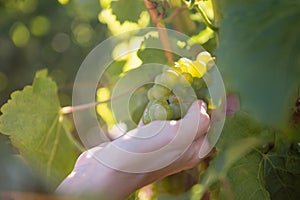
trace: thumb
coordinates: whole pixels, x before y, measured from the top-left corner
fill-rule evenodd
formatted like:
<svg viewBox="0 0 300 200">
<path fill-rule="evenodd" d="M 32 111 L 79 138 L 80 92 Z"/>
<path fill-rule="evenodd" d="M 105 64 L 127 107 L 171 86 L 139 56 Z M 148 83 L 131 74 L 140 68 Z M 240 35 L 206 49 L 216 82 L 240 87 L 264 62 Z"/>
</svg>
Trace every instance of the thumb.
<svg viewBox="0 0 300 200">
<path fill-rule="evenodd" d="M 207 113 L 207 107 L 204 101 L 200 100 L 196 100 L 191 106 L 186 114 L 183 119 L 182 118 L 183 123 L 191 124 L 191 126 L 194 126 L 194 124 L 197 124 L 198 129 L 197 130 L 197 134 L 195 139 L 197 139 L 201 136 L 205 134 L 208 130 L 210 125 L 210 118 L 208 114 Z"/>
</svg>

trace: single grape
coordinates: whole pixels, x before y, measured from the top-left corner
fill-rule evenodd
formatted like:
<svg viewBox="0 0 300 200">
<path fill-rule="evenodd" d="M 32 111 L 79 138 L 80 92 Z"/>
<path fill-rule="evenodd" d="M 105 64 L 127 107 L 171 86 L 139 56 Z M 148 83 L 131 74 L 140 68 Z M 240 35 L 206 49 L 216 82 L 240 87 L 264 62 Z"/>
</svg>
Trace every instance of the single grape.
<svg viewBox="0 0 300 200">
<path fill-rule="evenodd" d="M 180 83 L 176 85 L 173 90 L 172 89 L 174 95 L 176 95 L 177 99 L 181 100 L 185 96 L 188 94 L 188 89 L 191 87 L 184 84 Z M 187 82 L 186 79 L 185 82 Z"/>
<path fill-rule="evenodd" d="M 158 120 L 168 120 L 172 119 L 173 115 L 173 111 L 172 110 L 166 102 L 157 101 L 156 103 L 152 104 L 149 108 L 149 114 L 151 121 Z"/>
<path fill-rule="evenodd" d="M 212 59 L 212 58 L 209 52 L 205 51 L 202 52 L 197 55 L 197 56 L 196 60 L 199 61 L 204 61 L 202 62 L 206 63 L 210 60 Z"/>
<path fill-rule="evenodd" d="M 175 65 L 169 69 L 176 71 L 174 72 L 181 73 L 182 71 L 182 70 L 179 65 L 180 64 L 176 65 Z"/>
<path fill-rule="evenodd" d="M 201 99 L 205 101 L 206 99 L 209 95 L 208 89 L 206 87 L 202 87 L 200 90 L 196 91 L 197 99 Z"/>
<path fill-rule="evenodd" d="M 179 104 L 178 102 L 176 103 L 170 103 L 169 106 L 172 110 L 173 111 L 173 115 L 172 119 L 175 119 L 176 120 L 181 118 L 182 117 L 181 114 L 181 109 Z"/>
<path fill-rule="evenodd" d="M 178 103 L 179 101 L 177 97 L 173 94 L 171 95 L 170 95 L 168 100 L 170 104 L 171 103 Z"/>
<path fill-rule="evenodd" d="M 161 84 L 161 74 L 160 74 L 156 76 L 154 82 L 156 84 Z"/>
<path fill-rule="evenodd" d="M 211 70 L 216 64 L 215 63 L 213 59 L 209 60 L 206 64 L 207 71 Z"/>
<path fill-rule="evenodd" d="M 200 90 L 201 87 L 205 86 L 204 80 L 201 78 L 195 77 L 193 80 L 192 86 L 195 92 L 198 92 L 196 91 Z"/>
<path fill-rule="evenodd" d="M 156 84 L 149 90 L 153 90 L 151 92 L 151 97 L 152 95 L 154 99 L 164 100 L 168 100 L 169 97 L 171 93 L 171 91 L 167 88 L 161 85 L 157 84 Z"/>
<path fill-rule="evenodd" d="M 213 82 L 213 78 L 211 74 L 210 73 L 206 73 L 204 76 L 204 78 L 206 86 L 207 87 L 211 86 L 212 82 Z"/>
<path fill-rule="evenodd" d="M 201 61 L 194 61 L 193 60 L 192 65 L 189 69 L 188 67 L 188 72 L 194 77 L 196 77 L 201 78 L 206 72 L 206 63 L 205 63 Z"/>
<path fill-rule="evenodd" d="M 193 81 L 193 78 L 191 74 L 186 72 L 184 72 L 181 74 L 186 80 L 186 81 L 190 83 L 191 85 Z"/>
<path fill-rule="evenodd" d="M 161 78 L 160 79 L 161 83 L 159 84 L 161 84 L 170 89 L 171 89 L 177 84 L 179 75 L 176 71 L 170 69 L 168 70 L 167 70 L 161 74 Z"/>
<path fill-rule="evenodd" d="M 180 58 L 177 63 L 179 64 L 177 65 L 181 68 L 182 72 L 188 72 L 188 69 L 191 68 L 192 64 L 192 61 L 190 59 L 184 58 Z"/>
<path fill-rule="evenodd" d="M 154 89 L 150 88 L 147 93 L 147 96 L 149 100 L 154 100 L 155 99 L 153 95 L 153 90 Z"/>
<path fill-rule="evenodd" d="M 151 117 L 150 119 L 149 111 L 148 110 L 144 112 L 143 115 L 142 119 L 143 123 L 143 124 L 147 124 L 151 122 Z"/>
</svg>

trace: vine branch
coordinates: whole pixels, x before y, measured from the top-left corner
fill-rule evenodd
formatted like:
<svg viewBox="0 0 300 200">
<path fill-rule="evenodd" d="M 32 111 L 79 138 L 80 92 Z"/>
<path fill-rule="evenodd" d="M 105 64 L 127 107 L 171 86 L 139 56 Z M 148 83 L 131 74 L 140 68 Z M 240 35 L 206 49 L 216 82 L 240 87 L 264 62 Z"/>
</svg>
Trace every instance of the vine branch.
<svg viewBox="0 0 300 200">
<path fill-rule="evenodd" d="M 166 31 L 164 22 L 161 20 L 163 17 L 163 13 L 159 13 L 157 9 L 157 3 L 153 2 L 150 0 L 144 0 L 145 5 L 150 15 L 151 19 L 153 23 L 156 27 L 158 31 L 160 40 L 161 40 L 163 48 L 165 49 L 165 55 L 167 59 L 168 62 L 173 62 L 174 60 L 173 56 L 171 52 L 167 51 L 167 49 L 171 50 L 171 46 L 169 40 L 168 35 Z"/>
<path fill-rule="evenodd" d="M 78 111 L 84 110 L 95 107 L 96 106 L 100 104 L 107 103 L 124 95 L 128 93 L 125 92 L 124 93 L 117 95 L 113 98 L 110 98 L 106 100 L 94 102 L 80 105 L 76 106 L 68 106 L 61 108 L 60 113 L 64 115 L 64 114 L 68 114 Z"/>
</svg>

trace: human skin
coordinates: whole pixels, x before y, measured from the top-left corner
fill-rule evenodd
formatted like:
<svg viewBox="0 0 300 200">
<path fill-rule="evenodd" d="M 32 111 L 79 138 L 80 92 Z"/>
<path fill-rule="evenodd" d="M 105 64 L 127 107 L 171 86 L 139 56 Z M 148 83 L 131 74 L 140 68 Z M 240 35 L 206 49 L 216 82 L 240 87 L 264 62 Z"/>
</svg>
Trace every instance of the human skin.
<svg viewBox="0 0 300 200">
<path fill-rule="evenodd" d="M 192 105 L 186 115 L 181 119 L 172 124 L 167 122 L 164 127 L 159 130 L 159 134 L 144 140 L 129 137 L 125 135 L 109 143 L 105 143 L 83 152 L 78 159 L 73 170 L 58 187 L 56 191 L 57 195 L 63 195 L 79 197 L 89 197 L 97 199 L 123 199 L 136 190 L 159 179 L 178 172 L 195 167 L 203 159 L 207 156 L 208 151 L 202 151 L 199 155 L 200 146 L 211 149 L 204 134 L 209 130 L 210 118 L 206 112 L 207 108 L 203 101 L 195 101 Z M 97 155 L 108 148 L 112 144 L 117 145 L 127 150 L 142 153 L 154 151 L 163 147 L 170 143 L 174 138 L 174 134 L 178 131 L 184 131 L 193 132 L 187 128 L 184 130 L 180 130 L 180 126 L 187 127 L 194 127 L 197 123 L 197 129 L 190 145 L 185 149 L 178 149 L 174 148 L 166 152 L 162 155 L 158 155 L 157 159 L 148 160 L 141 163 L 146 166 L 161 159 L 167 158 L 170 160 L 174 158 L 172 162 L 165 166 L 152 171 L 134 173 L 130 172 L 126 172 L 109 167 L 98 160 Z M 159 122 L 154 121 L 142 128 L 138 129 L 143 131 L 152 130 L 159 126 Z M 132 161 L 125 158 L 114 158 L 121 160 L 120 166 L 130 164 Z"/>
</svg>

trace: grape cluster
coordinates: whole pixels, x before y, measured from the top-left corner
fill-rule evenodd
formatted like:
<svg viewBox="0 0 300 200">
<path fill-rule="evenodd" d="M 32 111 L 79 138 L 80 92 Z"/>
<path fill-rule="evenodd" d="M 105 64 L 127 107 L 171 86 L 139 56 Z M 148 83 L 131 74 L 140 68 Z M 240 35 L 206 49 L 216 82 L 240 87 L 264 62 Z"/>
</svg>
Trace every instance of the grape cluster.
<svg viewBox="0 0 300 200">
<path fill-rule="evenodd" d="M 197 99 L 201 99 L 205 98 L 207 91 L 207 83 L 204 82 L 203 77 L 214 64 L 213 58 L 211 56 L 208 52 L 205 51 L 200 53 L 195 61 L 185 58 L 181 58 L 172 66 L 164 68 L 162 74 L 157 75 L 155 78 L 153 87 L 149 89 L 147 94 L 149 101 L 142 118 L 144 124 L 147 124 L 155 120 L 176 120 L 183 117 L 193 102 Z"/>
</svg>

